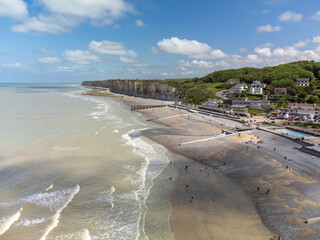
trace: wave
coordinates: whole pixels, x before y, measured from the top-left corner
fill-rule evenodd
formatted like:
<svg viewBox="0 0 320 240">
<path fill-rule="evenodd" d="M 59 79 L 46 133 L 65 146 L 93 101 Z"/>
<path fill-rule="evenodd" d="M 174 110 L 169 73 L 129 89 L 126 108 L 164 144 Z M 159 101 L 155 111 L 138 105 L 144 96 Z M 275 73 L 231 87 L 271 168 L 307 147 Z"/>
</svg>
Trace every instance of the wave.
<svg viewBox="0 0 320 240">
<path fill-rule="evenodd" d="M 114 133 L 119 133 L 119 130 L 117 129 L 115 129 L 111 132 Z"/>
<path fill-rule="evenodd" d="M 51 183 L 51 185 L 47 188 L 44 190 L 47 191 L 53 188 L 53 183 Z"/>
<path fill-rule="evenodd" d="M 136 225 L 137 233 L 136 239 L 142 238 L 144 239 L 148 239 L 147 235 L 145 231 L 145 220 L 147 208 L 146 204 L 146 200 L 150 193 L 150 191 L 153 186 L 153 181 L 156 177 L 160 175 L 166 164 L 168 164 L 169 160 L 164 153 L 166 150 L 165 148 L 161 147 L 164 152 L 160 151 L 155 151 L 154 146 L 161 146 L 152 142 L 152 144 L 147 141 L 140 133 L 146 128 L 142 129 L 135 129 L 127 133 L 122 135 L 122 137 L 126 144 L 133 147 L 133 152 L 137 155 L 142 157 L 144 161 L 140 165 L 139 169 L 135 170 L 135 173 L 140 177 L 131 177 L 131 182 L 139 188 L 134 192 L 133 196 L 138 203 L 140 212 L 137 227 Z"/>
<path fill-rule="evenodd" d="M 84 229 L 83 234 L 82 232 L 81 240 L 91 240 L 92 239 L 89 233 L 89 230 L 88 229 Z"/>
<path fill-rule="evenodd" d="M 62 151 L 75 151 L 80 149 L 80 147 L 54 147 L 51 149 L 55 150 Z"/>
<path fill-rule="evenodd" d="M 114 185 L 113 187 L 112 185 L 109 189 L 99 193 L 97 198 L 93 200 L 88 201 L 91 202 L 95 204 L 103 203 L 106 202 L 111 204 L 111 209 L 115 208 L 114 207 L 114 198 L 113 194 L 115 191 Z"/>
<path fill-rule="evenodd" d="M 26 226 L 38 224 L 45 222 L 48 219 L 44 218 L 39 218 L 35 219 L 24 219 L 20 221 L 17 225 L 18 226 L 23 225 L 21 226 Z"/>
<path fill-rule="evenodd" d="M 94 135 L 98 135 L 102 130 L 106 128 L 106 126 L 103 126 L 100 130 L 96 131 Z"/>
<path fill-rule="evenodd" d="M 43 235 L 41 236 L 40 240 L 45 240 L 48 234 L 56 227 L 57 227 L 61 213 L 66 206 L 71 202 L 73 198 L 80 190 L 80 186 L 78 185 L 76 185 L 72 190 L 66 202 L 58 209 L 57 210 L 55 214 L 51 217 L 51 223 L 47 228 Z"/>
<path fill-rule="evenodd" d="M 4 233 L 9 229 L 10 229 L 11 225 L 19 219 L 21 215 L 21 210 L 22 212 L 23 208 L 20 208 L 19 211 L 18 211 L 14 214 L 6 219 L 4 219 L 4 220 L 0 227 L 0 235 L 2 235 Z M 2 218 L 1 221 L 2 223 Z"/>
</svg>

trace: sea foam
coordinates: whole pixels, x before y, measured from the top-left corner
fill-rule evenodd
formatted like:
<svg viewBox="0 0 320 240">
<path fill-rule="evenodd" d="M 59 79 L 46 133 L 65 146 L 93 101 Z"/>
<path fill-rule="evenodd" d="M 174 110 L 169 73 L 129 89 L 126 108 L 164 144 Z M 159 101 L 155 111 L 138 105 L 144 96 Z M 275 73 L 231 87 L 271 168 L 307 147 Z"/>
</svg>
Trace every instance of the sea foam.
<svg viewBox="0 0 320 240">
<path fill-rule="evenodd" d="M 67 199 L 65 203 L 59 208 L 57 210 L 53 216 L 51 218 L 51 225 L 50 223 L 41 237 L 40 240 L 45 240 L 48 234 L 56 227 L 57 227 L 61 213 L 66 206 L 71 202 L 73 198 L 80 190 L 80 186 L 78 185 L 76 185 L 73 189 L 72 187 L 70 194 Z"/>
<path fill-rule="evenodd" d="M 16 213 L 11 216 L 10 217 L 1 219 L 0 231 L 0 235 L 1 235 L 6 232 L 6 231 L 10 229 L 11 225 L 18 220 L 21 215 L 21 210 L 22 212 L 23 208 L 20 208 Z"/>
</svg>

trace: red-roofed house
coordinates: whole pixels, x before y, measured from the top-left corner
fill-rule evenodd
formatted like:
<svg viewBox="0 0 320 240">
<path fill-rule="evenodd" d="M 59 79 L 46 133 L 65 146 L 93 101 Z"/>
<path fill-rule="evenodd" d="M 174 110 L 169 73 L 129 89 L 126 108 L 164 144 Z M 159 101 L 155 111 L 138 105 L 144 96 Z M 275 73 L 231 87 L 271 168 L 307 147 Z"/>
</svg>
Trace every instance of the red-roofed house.
<svg viewBox="0 0 320 240">
<path fill-rule="evenodd" d="M 275 88 L 274 90 L 274 94 L 277 95 L 286 95 L 287 93 L 287 89 L 285 88 Z"/>
<path fill-rule="evenodd" d="M 227 84 L 240 84 L 240 79 L 229 79 L 227 82 Z"/>
</svg>

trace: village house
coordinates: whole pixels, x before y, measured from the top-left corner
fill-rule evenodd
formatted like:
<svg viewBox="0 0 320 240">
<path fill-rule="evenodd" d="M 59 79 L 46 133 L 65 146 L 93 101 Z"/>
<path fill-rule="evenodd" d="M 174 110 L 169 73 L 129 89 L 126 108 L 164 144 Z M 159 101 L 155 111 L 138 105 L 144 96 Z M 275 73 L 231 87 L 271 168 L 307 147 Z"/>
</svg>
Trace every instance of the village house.
<svg viewBox="0 0 320 240">
<path fill-rule="evenodd" d="M 285 88 L 275 88 L 274 90 L 274 94 L 277 95 L 286 95 L 287 93 L 287 89 Z"/>
<path fill-rule="evenodd" d="M 254 81 L 250 86 L 250 94 L 263 94 L 263 91 L 264 85 L 259 82 L 261 81 Z"/>
<path fill-rule="evenodd" d="M 202 104 L 202 106 L 212 108 L 217 107 L 219 102 L 221 102 L 221 100 L 219 99 L 211 99 L 206 102 Z"/>
<path fill-rule="evenodd" d="M 312 118 L 315 116 L 319 116 L 320 114 L 320 105 L 318 104 L 312 104 L 294 103 L 289 103 L 288 109 L 288 113 L 291 115 L 297 115 L 301 117 L 305 116 L 308 117 Z"/>
<path fill-rule="evenodd" d="M 252 107 L 253 109 L 257 109 L 268 108 L 270 107 L 270 101 L 266 100 L 257 101 L 251 100 L 246 99 L 248 98 L 233 98 L 231 102 L 231 106 L 229 107 L 235 108 Z"/>
<path fill-rule="evenodd" d="M 297 78 L 296 81 L 295 85 L 297 86 L 306 87 L 304 86 L 309 86 L 309 80 L 311 79 L 307 78 Z"/>
<path fill-rule="evenodd" d="M 234 86 L 229 89 L 229 94 L 240 94 L 248 88 L 248 85 L 244 84 L 238 84 Z"/>
<path fill-rule="evenodd" d="M 227 82 L 227 84 L 240 84 L 240 79 L 229 79 Z"/>
</svg>

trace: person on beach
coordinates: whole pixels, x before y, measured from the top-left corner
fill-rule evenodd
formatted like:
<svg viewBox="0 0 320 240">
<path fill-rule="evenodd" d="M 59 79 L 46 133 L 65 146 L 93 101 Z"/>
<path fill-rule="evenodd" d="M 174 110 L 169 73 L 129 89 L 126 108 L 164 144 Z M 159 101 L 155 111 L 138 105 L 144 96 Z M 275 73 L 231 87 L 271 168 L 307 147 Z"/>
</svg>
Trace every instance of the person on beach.
<svg viewBox="0 0 320 240">
<path fill-rule="evenodd" d="M 274 151 L 276 151 L 276 148 L 274 146 Z"/>
<path fill-rule="evenodd" d="M 185 168 L 186 171 L 188 169 L 188 165 L 186 165 Z"/>
<path fill-rule="evenodd" d="M 172 180 L 172 177 L 170 177 L 169 180 Z"/>
<path fill-rule="evenodd" d="M 187 184 L 186 187 L 187 188 L 190 186 Z"/>
<path fill-rule="evenodd" d="M 257 190 L 258 192 L 260 189 L 258 185 Z"/>
<path fill-rule="evenodd" d="M 191 197 L 190 202 L 191 203 L 193 203 L 194 199 L 195 198 Z"/>
</svg>

